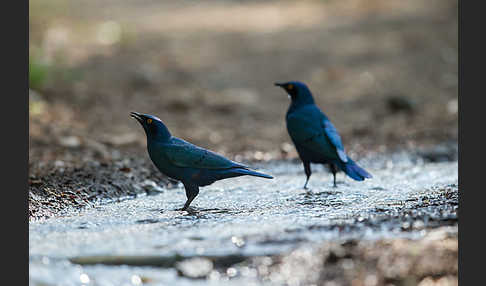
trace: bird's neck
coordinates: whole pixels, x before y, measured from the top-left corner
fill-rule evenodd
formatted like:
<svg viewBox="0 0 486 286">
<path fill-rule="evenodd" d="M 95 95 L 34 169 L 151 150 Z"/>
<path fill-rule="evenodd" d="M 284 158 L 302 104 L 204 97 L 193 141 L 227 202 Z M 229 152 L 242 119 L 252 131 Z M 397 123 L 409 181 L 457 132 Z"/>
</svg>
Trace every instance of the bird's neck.
<svg viewBox="0 0 486 286">
<path fill-rule="evenodd" d="M 308 105 L 312 105 L 316 103 L 315 102 L 312 93 L 307 88 L 303 88 L 299 90 L 299 92 L 298 97 L 297 95 L 295 99 L 292 99 L 290 109 L 297 109 L 304 106 Z"/>
<path fill-rule="evenodd" d="M 162 136 L 159 134 L 155 135 L 148 135 L 147 138 L 147 146 L 157 144 L 163 144 L 169 142 L 171 136 L 170 134 L 167 136 Z"/>
<path fill-rule="evenodd" d="M 159 122 L 155 125 L 151 126 L 153 128 L 145 128 L 145 132 L 147 137 L 147 141 L 165 142 L 166 141 L 170 140 L 171 136 L 171 134 L 168 129 L 164 124 Z"/>
<path fill-rule="evenodd" d="M 290 105 L 287 113 L 291 113 L 294 111 L 307 106 L 310 105 L 314 105 L 315 103 L 313 99 L 311 97 L 310 100 L 292 101 Z"/>
</svg>

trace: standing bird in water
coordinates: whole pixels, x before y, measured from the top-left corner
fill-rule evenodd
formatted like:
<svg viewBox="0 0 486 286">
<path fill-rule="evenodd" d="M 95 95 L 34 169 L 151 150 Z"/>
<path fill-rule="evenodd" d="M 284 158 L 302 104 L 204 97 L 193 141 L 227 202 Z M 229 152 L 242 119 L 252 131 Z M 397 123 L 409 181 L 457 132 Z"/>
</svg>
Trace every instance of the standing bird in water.
<svg viewBox="0 0 486 286">
<path fill-rule="evenodd" d="M 281 83 L 274 84 L 284 89 L 288 94 L 291 99 L 291 103 L 286 115 L 286 121 L 288 132 L 304 165 L 305 174 L 307 178 L 303 189 L 307 189 L 307 184 L 311 175 L 311 170 L 310 163 L 314 163 L 329 164 L 334 180 L 334 187 L 336 187 L 336 174 L 339 169 L 343 171 L 350 177 L 358 181 L 362 181 L 366 178 L 372 177 L 369 173 L 360 167 L 350 158 L 346 154 L 339 135 L 336 129 L 327 117 L 319 108 L 315 103 L 312 95 L 306 84 L 296 81 Z"/>
<path fill-rule="evenodd" d="M 134 112 L 129 114 L 141 124 L 145 131 L 147 139 L 147 147 L 150 158 L 157 168 L 164 174 L 169 177 L 182 182 L 186 191 L 187 200 L 184 206 L 181 210 L 186 210 L 199 192 L 199 187 L 209 185 L 218 180 L 246 175 L 255 176 L 270 179 L 274 177 L 251 170 L 247 166 L 234 162 L 216 153 L 194 145 L 181 139 L 172 136 L 167 128 L 161 120 L 155 116 Z"/>
</svg>

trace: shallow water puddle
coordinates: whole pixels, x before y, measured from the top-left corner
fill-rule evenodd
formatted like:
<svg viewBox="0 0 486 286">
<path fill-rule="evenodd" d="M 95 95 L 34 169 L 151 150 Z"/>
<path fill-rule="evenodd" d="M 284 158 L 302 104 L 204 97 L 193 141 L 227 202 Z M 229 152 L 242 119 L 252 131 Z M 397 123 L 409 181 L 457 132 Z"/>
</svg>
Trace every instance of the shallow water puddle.
<svg viewBox="0 0 486 286">
<path fill-rule="evenodd" d="M 30 254 L 29 273 L 31 285 L 184 285 L 188 284 L 247 285 L 260 282 L 255 275 L 231 275 L 231 265 L 244 261 L 248 257 L 278 254 L 323 241 L 347 238 L 370 239 L 401 237 L 419 238 L 426 228 L 457 223 L 457 185 L 458 179 L 457 162 L 429 163 L 415 162 L 403 154 L 390 159 L 375 159 L 363 163 L 375 178 L 362 182 L 356 182 L 338 173 L 338 188 L 332 188 L 332 175 L 317 166 L 309 182 L 310 191 L 302 190 L 305 179 L 301 165 L 296 163 L 280 162 L 263 166 L 267 172 L 276 176 L 274 180 L 245 177 L 225 180 L 203 188 L 193 203 L 191 212 L 178 211 L 185 201 L 184 188 L 166 190 L 159 195 L 139 198 L 118 203 L 97 206 L 62 218 L 56 218 L 29 223 L 29 250 Z M 197 280 L 181 277 L 178 273 L 180 263 L 194 257 L 203 257 L 203 263 L 195 261 L 188 264 L 189 269 L 208 269 L 202 276 L 208 279 Z"/>
</svg>

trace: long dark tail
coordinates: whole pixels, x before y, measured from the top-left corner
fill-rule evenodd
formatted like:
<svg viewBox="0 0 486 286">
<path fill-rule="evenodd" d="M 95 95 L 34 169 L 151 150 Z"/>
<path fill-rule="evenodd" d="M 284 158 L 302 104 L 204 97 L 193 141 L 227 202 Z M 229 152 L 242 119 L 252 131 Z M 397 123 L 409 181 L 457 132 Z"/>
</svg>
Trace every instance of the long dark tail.
<svg viewBox="0 0 486 286">
<path fill-rule="evenodd" d="M 241 168 L 234 168 L 236 169 L 231 169 L 231 173 L 235 174 L 236 175 L 247 175 L 259 177 L 270 179 L 273 179 L 273 177 L 269 175 L 257 172 L 252 170 Z"/>
<path fill-rule="evenodd" d="M 341 170 L 342 170 L 350 177 L 357 181 L 362 181 L 366 178 L 372 178 L 372 175 L 370 174 L 365 170 L 359 166 L 352 160 L 348 157 L 348 162 L 338 164 Z"/>
</svg>

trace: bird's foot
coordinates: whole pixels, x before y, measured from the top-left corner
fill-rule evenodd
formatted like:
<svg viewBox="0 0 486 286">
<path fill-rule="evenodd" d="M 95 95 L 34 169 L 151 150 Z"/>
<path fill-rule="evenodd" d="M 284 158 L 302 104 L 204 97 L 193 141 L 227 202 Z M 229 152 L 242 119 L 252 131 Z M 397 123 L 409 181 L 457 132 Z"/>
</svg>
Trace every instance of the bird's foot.
<svg viewBox="0 0 486 286">
<path fill-rule="evenodd" d="M 335 181 L 337 182 L 333 182 L 333 188 L 337 188 L 339 184 L 340 185 L 345 185 L 343 186 L 347 185 L 346 181 Z"/>
<path fill-rule="evenodd" d="M 305 194 L 307 196 L 313 195 L 313 192 L 311 188 L 307 187 L 304 188 Z"/>
<path fill-rule="evenodd" d="M 190 206 L 186 207 L 184 207 L 176 210 L 179 211 L 185 211 L 189 213 L 195 213 L 196 211 L 195 209 Z"/>
</svg>

